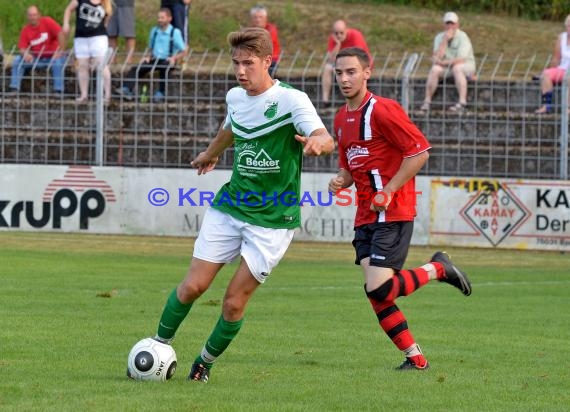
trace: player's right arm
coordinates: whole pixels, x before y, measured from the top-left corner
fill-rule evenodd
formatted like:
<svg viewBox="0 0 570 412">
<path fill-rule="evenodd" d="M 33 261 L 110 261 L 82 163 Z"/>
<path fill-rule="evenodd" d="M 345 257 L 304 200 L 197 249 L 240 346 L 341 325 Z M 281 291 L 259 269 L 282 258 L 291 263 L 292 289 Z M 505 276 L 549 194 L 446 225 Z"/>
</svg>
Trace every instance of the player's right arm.
<svg viewBox="0 0 570 412">
<path fill-rule="evenodd" d="M 223 123 L 217 134 L 210 143 L 205 151 L 198 154 L 198 156 L 191 162 L 191 166 L 198 169 L 198 175 L 204 174 L 214 169 L 219 157 L 225 149 L 232 145 L 234 141 L 233 133 L 231 129 L 225 129 Z"/>
</svg>

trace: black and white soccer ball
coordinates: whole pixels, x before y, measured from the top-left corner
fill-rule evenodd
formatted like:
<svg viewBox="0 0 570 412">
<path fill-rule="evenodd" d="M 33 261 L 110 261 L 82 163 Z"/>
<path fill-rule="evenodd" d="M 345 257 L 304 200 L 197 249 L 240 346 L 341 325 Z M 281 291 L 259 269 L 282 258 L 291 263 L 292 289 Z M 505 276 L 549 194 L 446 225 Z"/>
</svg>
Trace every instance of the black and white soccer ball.
<svg viewBox="0 0 570 412">
<path fill-rule="evenodd" d="M 171 379 L 176 370 L 177 362 L 176 354 L 171 345 L 165 344 L 150 338 L 145 338 L 136 343 L 131 350 L 128 357 L 127 376 L 135 380 L 150 381 L 165 381 Z"/>
</svg>

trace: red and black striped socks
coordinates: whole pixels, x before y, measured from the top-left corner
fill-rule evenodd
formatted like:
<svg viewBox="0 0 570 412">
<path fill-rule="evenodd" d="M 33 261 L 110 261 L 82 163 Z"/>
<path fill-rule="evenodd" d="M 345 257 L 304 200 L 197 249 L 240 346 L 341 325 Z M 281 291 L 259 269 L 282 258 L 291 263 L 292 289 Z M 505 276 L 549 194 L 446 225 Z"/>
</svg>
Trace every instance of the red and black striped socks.
<svg viewBox="0 0 570 412">
<path fill-rule="evenodd" d="M 401 296 L 406 296 L 412 293 L 429 282 L 430 278 L 428 271 L 423 267 L 412 270 L 401 270 L 395 273 L 390 279 L 375 290 L 366 292 L 381 327 L 396 346 L 403 352 L 406 357 L 410 359 L 420 368 L 425 367 L 427 361 L 415 341 L 408 327 L 407 321 L 404 315 L 395 304 L 395 299 Z M 438 279 L 440 270 L 434 265 Z"/>
</svg>

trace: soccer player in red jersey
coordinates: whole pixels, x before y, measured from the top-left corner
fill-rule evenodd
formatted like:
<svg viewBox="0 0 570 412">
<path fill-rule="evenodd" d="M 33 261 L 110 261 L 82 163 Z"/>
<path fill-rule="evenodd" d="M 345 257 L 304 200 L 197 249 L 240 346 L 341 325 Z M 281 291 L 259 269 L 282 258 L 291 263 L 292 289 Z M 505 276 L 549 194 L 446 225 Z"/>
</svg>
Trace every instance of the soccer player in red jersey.
<svg viewBox="0 0 570 412">
<path fill-rule="evenodd" d="M 430 262 L 418 268 L 406 270 L 402 268 L 408 253 L 416 210 L 415 176 L 428 159 L 430 146 L 426 138 L 412 122 L 399 104 L 393 100 L 373 95 L 367 88 L 367 81 L 371 76 L 369 55 L 361 48 L 346 48 L 337 53 L 335 68 L 336 80 L 347 103 L 339 109 L 334 121 L 334 131 L 338 140 L 340 171 L 329 183 L 329 191 L 336 192 L 355 184 L 358 202 L 355 220 L 355 236 L 352 242 L 356 252 L 356 263 L 362 267 L 365 278 L 365 291 L 381 327 L 407 359 L 397 368 L 403 370 L 424 370 L 430 366 L 409 330 L 406 319 L 395 303 L 396 298 L 409 295 L 431 280 L 439 280 L 455 286 L 466 296 L 471 295 L 471 284 L 465 273 L 458 269 L 444 252 L 435 252 Z"/>
</svg>

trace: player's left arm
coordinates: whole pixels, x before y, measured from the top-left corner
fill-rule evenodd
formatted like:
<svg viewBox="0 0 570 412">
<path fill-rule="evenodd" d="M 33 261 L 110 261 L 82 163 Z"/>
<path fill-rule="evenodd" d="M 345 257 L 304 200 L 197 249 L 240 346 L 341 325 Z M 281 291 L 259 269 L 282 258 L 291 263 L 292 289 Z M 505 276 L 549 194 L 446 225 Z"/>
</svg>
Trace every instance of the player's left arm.
<svg viewBox="0 0 570 412">
<path fill-rule="evenodd" d="M 295 139 L 301 143 L 304 147 L 303 151 L 305 155 L 312 156 L 316 156 L 328 154 L 332 153 L 335 147 L 334 140 L 325 128 L 320 128 L 322 129 L 317 129 L 312 132 L 309 137 L 303 136 L 296 134 Z"/>
<path fill-rule="evenodd" d="M 413 122 L 409 118 L 401 106 L 396 102 L 392 100 L 386 99 L 383 104 L 379 106 L 382 109 L 374 112 L 373 122 L 385 139 L 398 149 L 402 155 L 402 161 L 398 170 L 388 182 L 384 186 L 381 192 L 376 195 L 371 203 L 371 210 L 382 211 L 386 209 L 392 200 L 393 194 L 415 176 L 427 161 L 429 157 L 428 151 L 431 147 L 423 134 Z"/>
<path fill-rule="evenodd" d="M 371 210 L 378 211 L 382 211 L 386 209 L 392 200 L 393 194 L 418 173 L 429 158 L 429 154 L 427 150 L 410 157 L 404 158 L 397 172 L 384 187 L 382 193 L 376 194 L 374 200 L 371 204 Z"/>
<path fill-rule="evenodd" d="M 427 150 L 410 157 L 404 158 L 398 171 L 384 187 L 384 191 L 391 193 L 395 192 L 411 179 L 416 176 L 427 161 L 429 157 L 429 153 Z"/>
</svg>

